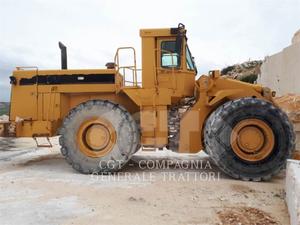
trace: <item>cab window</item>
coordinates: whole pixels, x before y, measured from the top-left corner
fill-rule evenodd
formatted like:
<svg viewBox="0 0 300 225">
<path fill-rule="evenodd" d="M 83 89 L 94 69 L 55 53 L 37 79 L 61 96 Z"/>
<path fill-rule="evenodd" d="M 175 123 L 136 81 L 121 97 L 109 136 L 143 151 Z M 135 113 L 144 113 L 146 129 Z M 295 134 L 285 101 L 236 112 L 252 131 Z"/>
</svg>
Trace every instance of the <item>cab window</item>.
<svg viewBox="0 0 300 225">
<path fill-rule="evenodd" d="M 176 42 L 174 41 L 164 41 L 162 42 L 161 43 L 161 67 L 166 68 L 178 68 L 179 66 L 180 59 L 178 58 L 180 57 L 178 53 L 176 51 Z"/>
<path fill-rule="evenodd" d="M 195 70 L 193 59 L 189 49 L 187 45 L 186 48 L 186 65 L 188 70 Z"/>
</svg>

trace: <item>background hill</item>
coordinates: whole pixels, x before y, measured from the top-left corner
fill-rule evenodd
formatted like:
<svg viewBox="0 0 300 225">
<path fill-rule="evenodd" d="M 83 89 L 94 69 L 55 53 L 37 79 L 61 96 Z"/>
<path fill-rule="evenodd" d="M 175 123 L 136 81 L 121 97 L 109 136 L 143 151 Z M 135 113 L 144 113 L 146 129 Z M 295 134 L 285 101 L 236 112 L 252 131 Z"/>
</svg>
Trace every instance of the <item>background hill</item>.
<svg viewBox="0 0 300 225">
<path fill-rule="evenodd" d="M 9 109 L 9 107 L 10 103 L 8 102 L 0 102 L 0 116 L 5 114 L 8 115 Z"/>
</svg>

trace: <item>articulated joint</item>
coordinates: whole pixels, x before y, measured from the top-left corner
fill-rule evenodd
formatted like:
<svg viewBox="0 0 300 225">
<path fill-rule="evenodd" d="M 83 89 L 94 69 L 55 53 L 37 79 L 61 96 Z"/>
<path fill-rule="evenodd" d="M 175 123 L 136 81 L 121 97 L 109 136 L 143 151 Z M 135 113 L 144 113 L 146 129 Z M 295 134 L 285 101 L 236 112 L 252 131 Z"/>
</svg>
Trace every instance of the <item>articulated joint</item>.
<svg viewBox="0 0 300 225">
<path fill-rule="evenodd" d="M 276 96 L 276 92 L 271 90 L 271 89 L 267 87 L 263 87 L 262 90 L 262 94 L 264 98 L 265 96 L 265 98 L 270 100 L 274 97 Z"/>
</svg>

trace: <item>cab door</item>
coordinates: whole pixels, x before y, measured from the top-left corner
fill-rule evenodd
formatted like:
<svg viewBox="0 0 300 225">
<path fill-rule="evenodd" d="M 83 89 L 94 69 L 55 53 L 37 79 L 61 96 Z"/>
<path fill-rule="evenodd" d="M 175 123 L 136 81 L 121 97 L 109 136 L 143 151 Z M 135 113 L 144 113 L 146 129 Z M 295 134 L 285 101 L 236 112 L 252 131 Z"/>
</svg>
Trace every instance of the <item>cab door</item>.
<svg viewBox="0 0 300 225">
<path fill-rule="evenodd" d="M 174 96 L 180 96 L 178 97 L 187 96 L 192 96 L 194 92 L 195 74 L 192 64 L 188 63 L 186 57 L 188 55 L 187 50 L 186 39 L 181 40 L 184 42 L 180 45 L 181 50 L 178 50 L 178 45 L 177 41 L 175 37 L 171 38 L 158 38 L 157 41 L 158 50 L 157 51 L 157 79 L 159 87 L 173 89 Z"/>
</svg>

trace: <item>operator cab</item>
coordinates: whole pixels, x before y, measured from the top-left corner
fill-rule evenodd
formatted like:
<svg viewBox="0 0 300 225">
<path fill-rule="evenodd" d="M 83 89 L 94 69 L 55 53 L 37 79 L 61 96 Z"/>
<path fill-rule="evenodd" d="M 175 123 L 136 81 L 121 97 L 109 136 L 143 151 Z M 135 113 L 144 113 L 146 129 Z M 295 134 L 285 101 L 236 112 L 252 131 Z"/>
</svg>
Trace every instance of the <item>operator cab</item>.
<svg viewBox="0 0 300 225">
<path fill-rule="evenodd" d="M 147 88 L 156 88 L 154 87 L 171 89 L 174 97 L 193 96 L 194 90 L 195 77 L 197 73 L 197 69 L 194 60 L 187 44 L 186 30 L 184 25 L 180 23 L 177 28 L 155 29 L 144 29 L 140 30 L 140 35 L 142 39 L 142 87 Z"/>
<path fill-rule="evenodd" d="M 142 41 L 142 69 L 136 69 L 136 54 L 134 48 L 130 47 L 123 47 L 118 49 L 115 58 L 115 62 L 117 74 L 121 74 L 123 78 L 124 86 L 135 86 L 145 88 L 154 88 L 171 89 L 174 97 L 194 96 L 195 78 L 197 74 L 197 69 L 192 55 L 187 43 L 186 30 L 184 25 L 180 23 L 177 28 L 151 29 L 141 29 L 140 34 Z M 134 56 L 133 65 L 129 65 L 123 66 L 119 65 L 119 52 L 122 50 L 128 50 L 132 51 Z M 138 73 L 141 73 L 141 79 L 139 79 Z M 128 74 L 130 75 L 128 80 Z"/>
<path fill-rule="evenodd" d="M 175 40 L 163 41 L 161 44 L 161 67 L 166 68 L 171 68 L 180 69 L 181 65 L 182 57 L 183 59 L 183 64 L 185 61 L 186 65 L 186 69 L 191 71 L 195 71 L 195 74 L 197 74 L 197 69 L 194 61 L 194 57 L 192 55 L 187 43 L 186 31 L 184 26 L 183 24 L 179 24 L 178 28 L 171 28 L 171 34 L 177 34 L 177 35 Z M 183 51 L 185 51 L 185 54 L 183 54 Z M 184 61 L 184 57 L 185 55 L 185 59 Z"/>
</svg>

